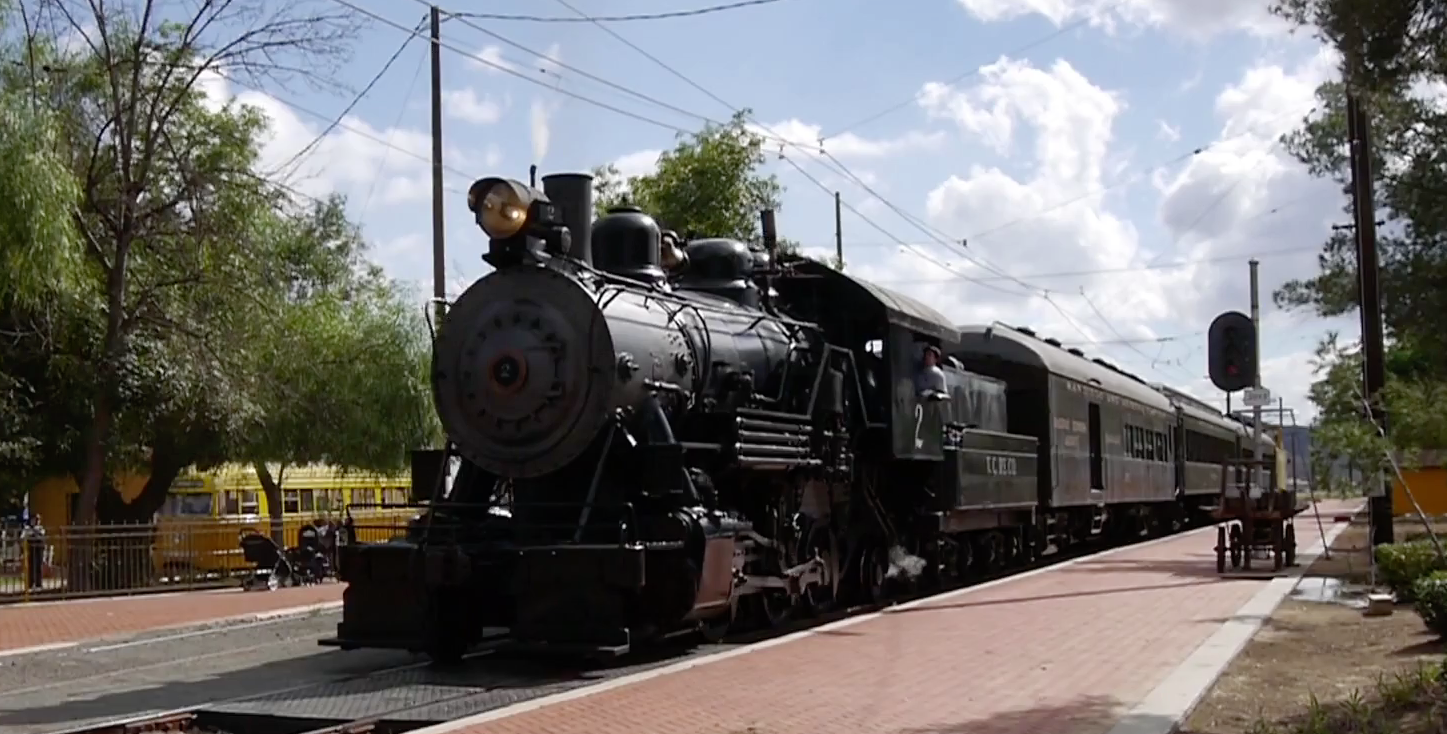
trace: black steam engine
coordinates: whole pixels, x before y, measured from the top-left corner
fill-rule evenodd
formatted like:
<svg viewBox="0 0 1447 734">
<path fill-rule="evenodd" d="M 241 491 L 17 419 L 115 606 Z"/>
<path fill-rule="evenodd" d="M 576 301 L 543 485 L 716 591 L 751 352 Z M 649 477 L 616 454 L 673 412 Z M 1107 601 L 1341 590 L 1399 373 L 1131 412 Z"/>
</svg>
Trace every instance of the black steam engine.
<svg viewBox="0 0 1447 734">
<path fill-rule="evenodd" d="M 449 445 L 414 456 L 413 491 L 421 511 L 404 536 L 385 542 L 356 542 L 366 529 L 353 527 L 339 567 L 348 586 L 337 638 L 323 643 L 345 647 L 399 647 L 454 660 L 492 628 L 505 628 L 512 644 L 593 653 L 621 653 L 647 640 L 686 631 L 714 638 L 743 625 L 771 625 L 844 602 L 881 600 L 891 589 L 1030 560 L 1044 550 L 1109 530 L 1140 534 L 1161 517 L 1180 520 L 1192 501 L 1179 487 L 1186 460 L 1169 446 L 1182 429 L 1182 408 L 1145 384 L 1008 327 L 962 332 L 930 308 L 801 257 L 777 257 L 771 212 L 764 215 L 763 248 L 717 237 L 682 243 L 641 210 L 617 208 L 594 221 L 591 177 L 570 174 L 544 177 L 544 192 L 504 179 L 481 179 L 470 189 L 467 203 L 491 241 L 485 259 L 495 268 L 456 299 L 435 336 L 433 374 L 435 405 Z M 1224 419 L 1213 435 L 1239 435 Z M 1079 418 L 1058 412 L 1079 403 Z"/>
</svg>

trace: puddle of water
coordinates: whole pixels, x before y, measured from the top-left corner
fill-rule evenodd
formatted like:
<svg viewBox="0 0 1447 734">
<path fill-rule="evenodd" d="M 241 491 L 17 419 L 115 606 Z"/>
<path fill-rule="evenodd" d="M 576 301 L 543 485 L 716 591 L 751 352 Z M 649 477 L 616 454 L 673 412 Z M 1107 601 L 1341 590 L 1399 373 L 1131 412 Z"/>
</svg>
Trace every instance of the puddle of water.
<svg viewBox="0 0 1447 734">
<path fill-rule="evenodd" d="M 1334 603 L 1343 601 L 1344 591 L 1343 585 L 1340 579 L 1325 577 L 1302 577 L 1291 593 L 1291 598 L 1296 600 L 1325 603 Z"/>
</svg>

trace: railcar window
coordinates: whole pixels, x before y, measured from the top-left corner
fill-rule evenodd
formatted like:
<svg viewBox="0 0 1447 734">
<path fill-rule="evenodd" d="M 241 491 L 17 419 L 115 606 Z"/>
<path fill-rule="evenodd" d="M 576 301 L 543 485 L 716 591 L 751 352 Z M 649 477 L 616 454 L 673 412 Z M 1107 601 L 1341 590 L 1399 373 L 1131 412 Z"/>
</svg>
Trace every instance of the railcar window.
<svg viewBox="0 0 1447 734">
<path fill-rule="evenodd" d="M 307 489 L 299 491 L 300 499 L 300 508 L 301 512 L 312 512 L 315 510 L 316 500 L 315 494 L 313 490 Z"/>
<path fill-rule="evenodd" d="M 283 490 L 283 513 L 290 514 L 294 514 L 300 512 L 300 502 L 298 490 Z"/>
<path fill-rule="evenodd" d="M 212 514 L 215 503 L 214 496 L 209 494 L 174 494 L 168 496 L 161 513 L 166 516 L 208 516 Z"/>
<path fill-rule="evenodd" d="M 323 512 L 331 512 L 343 510 L 344 506 L 343 490 L 339 489 L 327 489 L 323 490 L 318 490 L 316 500 L 316 510 Z"/>
<path fill-rule="evenodd" d="M 355 504 L 370 505 L 374 506 L 379 504 L 376 490 L 372 488 L 359 488 L 351 490 L 351 502 Z"/>
<path fill-rule="evenodd" d="M 225 492 L 224 499 L 224 506 L 225 514 L 231 515 L 242 514 L 252 515 L 259 514 L 259 501 L 258 492 L 251 490 L 234 490 Z"/>
</svg>

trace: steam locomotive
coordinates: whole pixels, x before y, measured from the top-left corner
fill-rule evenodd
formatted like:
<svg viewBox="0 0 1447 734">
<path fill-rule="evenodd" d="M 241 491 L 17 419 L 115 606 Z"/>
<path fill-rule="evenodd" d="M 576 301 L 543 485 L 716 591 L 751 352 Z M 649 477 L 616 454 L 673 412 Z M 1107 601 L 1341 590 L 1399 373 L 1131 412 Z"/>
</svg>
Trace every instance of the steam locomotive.
<svg viewBox="0 0 1447 734">
<path fill-rule="evenodd" d="M 1246 428 L 1199 402 L 1021 328 L 1001 325 L 957 327 L 928 306 L 801 257 L 778 254 L 771 211 L 763 214 L 763 249 L 721 237 L 681 242 L 640 209 L 622 206 L 594 220 L 591 176 L 559 173 L 544 178 L 542 190 L 501 178 L 480 179 L 469 189 L 467 205 L 490 240 L 485 260 L 494 268 L 453 302 L 435 337 L 432 383 L 447 447 L 413 453 L 413 495 L 421 511 L 403 538 L 365 544 L 353 522 L 338 565 L 347 587 L 335 647 L 399 647 L 455 661 L 491 628 L 506 628 L 511 645 L 598 655 L 618 655 L 650 640 L 685 632 L 713 639 L 744 626 L 767 626 L 846 603 L 880 601 L 899 589 L 1016 564 L 1100 536 L 1125 539 L 1197 522 L 1220 489 L 1221 460 L 1255 451 Z"/>
</svg>

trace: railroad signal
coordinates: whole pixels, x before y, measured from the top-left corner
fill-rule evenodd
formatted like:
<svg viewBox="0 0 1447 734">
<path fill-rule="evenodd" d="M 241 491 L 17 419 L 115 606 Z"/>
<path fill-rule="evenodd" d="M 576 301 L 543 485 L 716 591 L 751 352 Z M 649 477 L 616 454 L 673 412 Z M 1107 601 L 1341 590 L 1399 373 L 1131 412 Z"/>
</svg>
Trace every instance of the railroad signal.
<svg viewBox="0 0 1447 734">
<path fill-rule="evenodd" d="M 1220 314 L 1211 324 L 1208 333 L 1208 366 L 1210 379 L 1216 387 L 1226 392 L 1233 392 L 1252 387 L 1256 380 L 1257 333 L 1251 318 L 1235 310 Z"/>
</svg>

